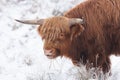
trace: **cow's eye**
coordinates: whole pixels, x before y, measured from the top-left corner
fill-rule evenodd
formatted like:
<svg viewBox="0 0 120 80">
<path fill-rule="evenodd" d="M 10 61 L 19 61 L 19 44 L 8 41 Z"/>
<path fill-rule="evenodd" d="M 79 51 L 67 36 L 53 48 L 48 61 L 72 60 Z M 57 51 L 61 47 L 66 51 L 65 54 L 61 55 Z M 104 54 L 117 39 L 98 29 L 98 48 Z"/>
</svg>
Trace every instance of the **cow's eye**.
<svg viewBox="0 0 120 80">
<path fill-rule="evenodd" d="M 60 35 L 60 39 L 64 39 L 65 37 L 64 33 L 61 33 Z"/>
</svg>

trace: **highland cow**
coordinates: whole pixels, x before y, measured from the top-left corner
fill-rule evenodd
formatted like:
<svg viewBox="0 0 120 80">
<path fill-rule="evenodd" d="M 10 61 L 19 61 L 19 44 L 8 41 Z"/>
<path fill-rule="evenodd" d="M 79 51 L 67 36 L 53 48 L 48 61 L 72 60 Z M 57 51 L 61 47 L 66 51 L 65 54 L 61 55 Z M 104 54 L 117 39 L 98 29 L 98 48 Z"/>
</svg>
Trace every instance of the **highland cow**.
<svg viewBox="0 0 120 80">
<path fill-rule="evenodd" d="M 35 20 L 18 20 L 16 21 L 28 24 L 33 24 L 40 25 L 38 29 L 38 31 L 41 36 L 44 41 L 45 39 L 44 48 L 44 53 L 48 58 L 53 59 L 57 57 L 58 56 L 64 56 L 70 58 L 75 65 L 76 65 L 80 62 L 84 64 L 85 65 L 91 65 L 91 63 L 93 67 L 97 67 L 103 70 L 104 73 L 106 73 L 110 71 L 111 62 L 110 61 L 110 55 L 114 54 L 115 55 L 119 55 L 120 53 L 120 0 L 88 0 L 82 3 L 81 3 L 75 7 L 66 12 L 63 16 L 57 16 L 45 19 Z"/>
</svg>

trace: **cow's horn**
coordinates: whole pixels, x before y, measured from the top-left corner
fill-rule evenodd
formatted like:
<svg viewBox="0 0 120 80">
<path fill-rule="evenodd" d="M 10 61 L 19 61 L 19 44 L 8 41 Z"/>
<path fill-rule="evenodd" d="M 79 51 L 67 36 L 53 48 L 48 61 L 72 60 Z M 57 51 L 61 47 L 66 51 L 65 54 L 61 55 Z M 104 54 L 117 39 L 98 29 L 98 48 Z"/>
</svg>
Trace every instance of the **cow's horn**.
<svg viewBox="0 0 120 80">
<path fill-rule="evenodd" d="M 70 19 L 70 25 L 79 24 L 83 24 L 84 22 L 84 20 L 79 18 L 74 18 Z"/>
<path fill-rule="evenodd" d="M 34 20 L 19 20 L 15 19 L 16 21 L 21 23 L 28 24 L 38 25 L 42 25 L 44 21 L 44 19 Z"/>
</svg>

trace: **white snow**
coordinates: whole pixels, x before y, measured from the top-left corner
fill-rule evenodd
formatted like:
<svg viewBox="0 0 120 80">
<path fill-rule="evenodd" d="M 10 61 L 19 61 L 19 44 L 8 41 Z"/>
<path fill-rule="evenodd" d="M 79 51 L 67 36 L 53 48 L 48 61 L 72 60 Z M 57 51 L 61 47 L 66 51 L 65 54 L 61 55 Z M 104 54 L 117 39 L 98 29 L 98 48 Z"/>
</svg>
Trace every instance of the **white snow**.
<svg viewBox="0 0 120 80">
<path fill-rule="evenodd" d="M 58 58 L 54 60 L 50 60 L 45 57 L 44 55 L 42 47 L 43 47 L 43 43 L 40 37 L 37 32 L 37 27 L 34 25 L 27 25 L 18 23 L 13 19 L 28 19 L 45 18 L 50 17 L 56 15 L 60 15 L 67 10 L 76 5 L 85 0 L 82 0 L 36 0 L 0 0 L 0 80 L 79 80 L 81 79 L 76 79 L 76 73 L 74 67 L 72 63 L 69 59 L 58 57 Z M 112 65 L 112 75 L 109 80 L 120 80 L 120 57 L 112 56 L 111 55 Z M 74 71 L 75 73 L 73 76 Z"/>
</svg>

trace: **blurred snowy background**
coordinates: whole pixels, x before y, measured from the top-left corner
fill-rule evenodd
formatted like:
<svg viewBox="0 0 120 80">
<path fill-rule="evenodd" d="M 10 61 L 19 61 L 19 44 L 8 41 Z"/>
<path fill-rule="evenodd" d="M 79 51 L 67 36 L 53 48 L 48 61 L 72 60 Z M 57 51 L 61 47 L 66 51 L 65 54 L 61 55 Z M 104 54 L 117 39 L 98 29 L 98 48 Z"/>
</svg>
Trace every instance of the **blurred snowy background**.
<svg viewBox="0 0 120 80">
<path fill-rule="evenodd" d="M 58 57 L 58 58 L 54 60 L 50 60 L 46 58 L 43 53 L 43 49 L 42 48 L 43 44 L 40 37 L 37 32 L 37 27 L 33 25 L 27 25 L 18 23 L 13 19 L 30 19 L 45 18 L 53 16 L 60 15 L 67 10 L 68 10 L 72 7 L 73 7 L 77 4 L 84 1 L 85 0 L 0 0 L 0 80 L 94 80 L 92 79 L 76 79 L 80 77 L 78 73 L 79 73 L 75 67 L 72 64 L 70 60 L 63 57 L 63 58 Z M 112 64 L 112 75 L 109 80 L 120 80 L 120 57 L 111 56 Z M 84 68 L 80 68 L 83 70 L 83 74 L 84 72 Z M 82 75 L 86 76 L 86 72 L 85 74 Z"/>
</svg>

